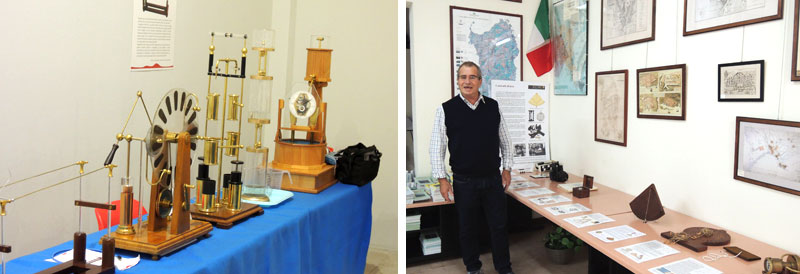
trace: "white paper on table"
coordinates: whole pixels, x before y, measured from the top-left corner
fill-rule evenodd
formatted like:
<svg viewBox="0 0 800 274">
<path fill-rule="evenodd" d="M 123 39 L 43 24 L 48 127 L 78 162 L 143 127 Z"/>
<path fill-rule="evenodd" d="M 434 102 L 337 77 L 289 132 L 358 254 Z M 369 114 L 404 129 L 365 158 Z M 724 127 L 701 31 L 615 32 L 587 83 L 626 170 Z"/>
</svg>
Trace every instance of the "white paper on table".
<svg viewBox="0 0 800 274">
<path fill-rule="evenodd" d="M 679 253 L 678 251 L 656 240 L 640 243 L 623 247 L 617 248 L 615 250 L 621 253 L 630 259 L 637 263 L 639 263 L 675 254 Z"/>
<path fill-rule="evenodd" d="M 724 273 L 707 265 L 693 258 L 688 258 L 681 260 L 677 261 L 660 266 L 649 269 L 650 272 L 656 274 L 719 274 Z"/>
<path fill-rule="evenodd" d="M 572 200 L 562 195 L 550 195 L 552 196 L 547 196 L 531 198 L 528 200 L 530 201 L 537 205 L 541 206 L 571 201 Z"/>
<path fill-rule="evenodd" d="M 531 182 L 522 182 L 514 183 L 513 180 L 509 188 L 509 189 L 514 190 L 524 188 L 534 187 L 538 187 L 541 185 Z"/>
<path fill-rule="evenodd" d="M 592 213 L 592 214 L 577 216 L 564 219 L 566 221 L 576 227 L 581 228 L 585 227 L 614 221 L 614 220 L 600 213 Z"/>
<path fill-rule="evenodd" d="M 607 243 L 615 242 L 619 241 L 639 237 L 647 235 L 627 225 L 623 225 L 588 232 L 593 236 Z"/>
<path fill-rule="evenodd" d="M 515 175 L 511 177 L 511 182 L 525 182 L 528 180 L 523 177 L 518 175 Z"/>
<path fill-rule="evenodd" d="M 545 209 L 555 216 L 559 215 L 575 213 L 582 212 L 590 211 L 590 209 L 580 204 L 566 204 L 568 205 L 563 205 L 547 207 Z"/>
<path fill-rule="evenodd" d="M 535 188 L 531 189 L 517 190 L 515 192 L 520 195 L 524 197 L 538 196 L 540 195 L 553 194 L 554 192 L 546 188 Z"/>
<path fill-rule="evenodd" d="M 124 258 L 117 256 L 114 261 L 115 266 L 119 271 L 126 270 L 138 264 L 140 260 L 140 256 L 133 258 Z M 90 249 L 86 249 L 85 253 L 85 257 L 86 261 L 93 265 L 97 266 L 101 266 L 102 262 L 102 253 Z M 52 258 L 57 262 L 62 263 L 67 262 L 73 260 L 73 254 L 75 250 L 71 249 L 57 254 Z M 51 260 L 48 259 L 44 261 Z"/>
</svg>

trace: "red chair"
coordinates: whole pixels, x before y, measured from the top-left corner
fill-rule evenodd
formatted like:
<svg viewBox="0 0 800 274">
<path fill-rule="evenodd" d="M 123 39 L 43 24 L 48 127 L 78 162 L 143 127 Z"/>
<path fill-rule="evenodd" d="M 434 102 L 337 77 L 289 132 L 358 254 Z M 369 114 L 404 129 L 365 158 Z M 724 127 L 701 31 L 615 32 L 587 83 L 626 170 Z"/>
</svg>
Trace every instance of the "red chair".
<svg viewBox="0 0 800 274">
<path fill-rule="evenodd" d="M 98 225 L 98 230 L 102 230 L 107 228 L 107 216 L 108 218 L 107 210 L 103 209 L 99 209 L 95 208 L 95 213 Z M 113 205 L 116 205 L 116 209 L 111 212 L 111 221 L 110 226 L 114 226 L 119 224 L 120 206 L 120 200 L 111 201 Z M 133 199 L 132 209 L 139 208 L 139 201 Z M 138 217 L 138 210 L 133 210 L 132 214 L 132 218 L 135 219 Z M 142 206 L 142 214 L 146 216 L 147 212 L 146 209 Z"/>
</svg>

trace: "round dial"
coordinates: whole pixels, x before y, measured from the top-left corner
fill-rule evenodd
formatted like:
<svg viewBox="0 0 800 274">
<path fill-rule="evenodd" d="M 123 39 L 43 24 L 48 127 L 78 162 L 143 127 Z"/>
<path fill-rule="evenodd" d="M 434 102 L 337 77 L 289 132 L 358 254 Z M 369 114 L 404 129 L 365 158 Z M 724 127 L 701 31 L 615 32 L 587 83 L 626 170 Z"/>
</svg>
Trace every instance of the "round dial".
<svg viewBox="0 0 800 274">
<path fill-rule="evenodd" d="M 168 133 L 173 133 L 188 132 L 193 138 L 198 132 L 197 120 L 199 115 L 193 107 L 198 102 L 194 102 L 196 97 L 191 96 L 187 90 L 178 88 L 170 90 L 165 94 L 156 110 L 153 119 L 153 125 L 150 129 L 147 136 L 147 151 L 150 156 L 154 157 L 153 164 L 154 168 L 171 168 L 170 158 L 165 151 L 166 143 L 157 141 L 158 139 L 165 140 Z M 196 139 L 192 138 L 190 147 L 192 156 L 196 149 Z"/>
<path fill-rule="evenodd" d="M 303 119 L 311 117 L 316 111 L 316 106 L 317 106 L 315 97 L 308 91 L 300 90 L 292 94 L 288 103 L 291 114 L 297 118 Z"/>
</svg>

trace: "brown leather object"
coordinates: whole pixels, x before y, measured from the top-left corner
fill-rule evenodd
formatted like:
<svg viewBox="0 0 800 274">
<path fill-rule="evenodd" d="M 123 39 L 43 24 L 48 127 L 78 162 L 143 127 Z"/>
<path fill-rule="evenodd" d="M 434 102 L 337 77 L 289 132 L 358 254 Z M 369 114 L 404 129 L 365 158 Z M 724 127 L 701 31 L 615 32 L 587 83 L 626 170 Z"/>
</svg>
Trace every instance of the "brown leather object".
<svg viewBox="0 0 800 274">
<path fill-rule="evenodd" d="M 11 251 L 11 246 L 5 245 L 0 245 L 0 253 L 10 253 Z"/>
<path fill-rule="evenodd" d="M 574 197 L 581 198 L 585 198 L 590 196 L 590 189 L 585 187 L 574 187 L 572 193 Z"/>
<path fill-rule="evenodd" d="M 695 236 L 695 239 L 688 239 L 677 243 L 696 252 L 706 251 L 708 246 L 720 246 L 730 244 L 730 235 L 726 231 L 710 228 L 713 232 L 711 236 L 697 236 L 704 227 L 691 227 L 682 231 L 690 237 Z M 675 236 L 675 232 L 668 231 L 660 234 L 663 238 L 670 239 Z"/>
<path fill-rule="evenodd" d="M 723 247 L 727 252 L 735 256 L 738 254 L 738 257 L 747 261 L 752 261 L 759 260 L 762 258 L 758 256 L 740 248 L 735 246 L 725 246 L 727 247 Z"/>
<path fill-rule="evenodd" d="M 656 220 L 666 214 L 660 200 L 654 184 L 652 184 L 629 203 L 631 209 L 635 216 L 644 221 L 651 221 Z"/>
</svg>

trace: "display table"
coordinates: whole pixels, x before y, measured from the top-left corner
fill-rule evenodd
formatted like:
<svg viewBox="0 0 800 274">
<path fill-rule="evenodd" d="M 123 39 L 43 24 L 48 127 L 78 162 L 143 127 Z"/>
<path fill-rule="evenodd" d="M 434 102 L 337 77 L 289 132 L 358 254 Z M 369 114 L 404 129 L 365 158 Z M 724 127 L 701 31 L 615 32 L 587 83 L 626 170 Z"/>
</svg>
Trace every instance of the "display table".
<svg viewBox="0 0 800 274">
<path fill-rule="evenodd" d="M 590 192 L 590 196 L 586 198 L 576 198 L 566 191 L 558 187 L 559 183 L 553 182 L 548 179 L 532 179 L 523 173 L 523 177 L 570 199 L 572 201 L 544 206 L 537 205 L 529 200 L 533 197 L 524 197 L 512 190 L 507 190 L 508 195 L 524 204 L 541 215 L 570 232 L 598 251 L 634 273 L 650 273 L 648 269 L 668 263 L 691 257 L 724 273 L 761 273 L 764 257 L 779 257 L 788 251 L 767 244 L 729 230 L 726 231 L 731 237 L 731 241 L 727 246 L 738 246 L 757 255 L 763 259 L 749 262 L 736 258 L 726 258 L 711 262 L 704 261 L 702 257 L 712 252 L 720 253 L 722 246 L 709 246 L 707 251 L 701 252 L 695 252 L 677 244 L 669 245 L 679 251 L 678 254 L 668 256 L 641 263 L 636 263 L 615 250 L 616 248 L 653 240 L 662 241 L 666 240 L 658 235 L 666 231 L 681 231 L 688 227 L 709 227 L 717 229 L 725 229 L 672 210 L 665 207 L 666 214 L 658 220 L 645 223 L 634 216 L 628 204 L 634 196 L 595 182 L 594 184 L 599 190 Z M 612 243 L 606 243 L 592 236 L 588 232 L 622 225 L 627 225 L 647 235 Z M 588 214 L 601 213 L 611 218 L 613 222 L 580 228 L 574 226 L 563 219 Z M 591 211 L 556 216 L 547 211 L 545 207 L 576 203 L 591 209 Z M 582 182 L 582 177 L 570 173 L 567 183 Z"/>
<path fill-rule="evenodd" d="M 279 205 L 265 208 L 264 215 L 249 218 L 227 230 L 214 228 L 210 233 L 210 237 L 185 247 L 163 257 L 157 261 L 153 261 L 145 253 L 138 265 L 121 273 L 363 273 L 370 239 L 372 216 L 372 196 L 371 183 L 360 187 L 343 184 L 336 184 L 318 194 L 294 193 L 293 197 Z M 7 263 L 7 273 L 35 273 L 57 264 L 45 261 L 56 252 L 73 248 L 71 241 L 32 254 L 17 258 Z M 87 235 L 87 248 L 100 250 L 99 240 L 106 230 Z M 139 253 L 117 250 L 117 255 L 135 257 Z"/>
</svg>

